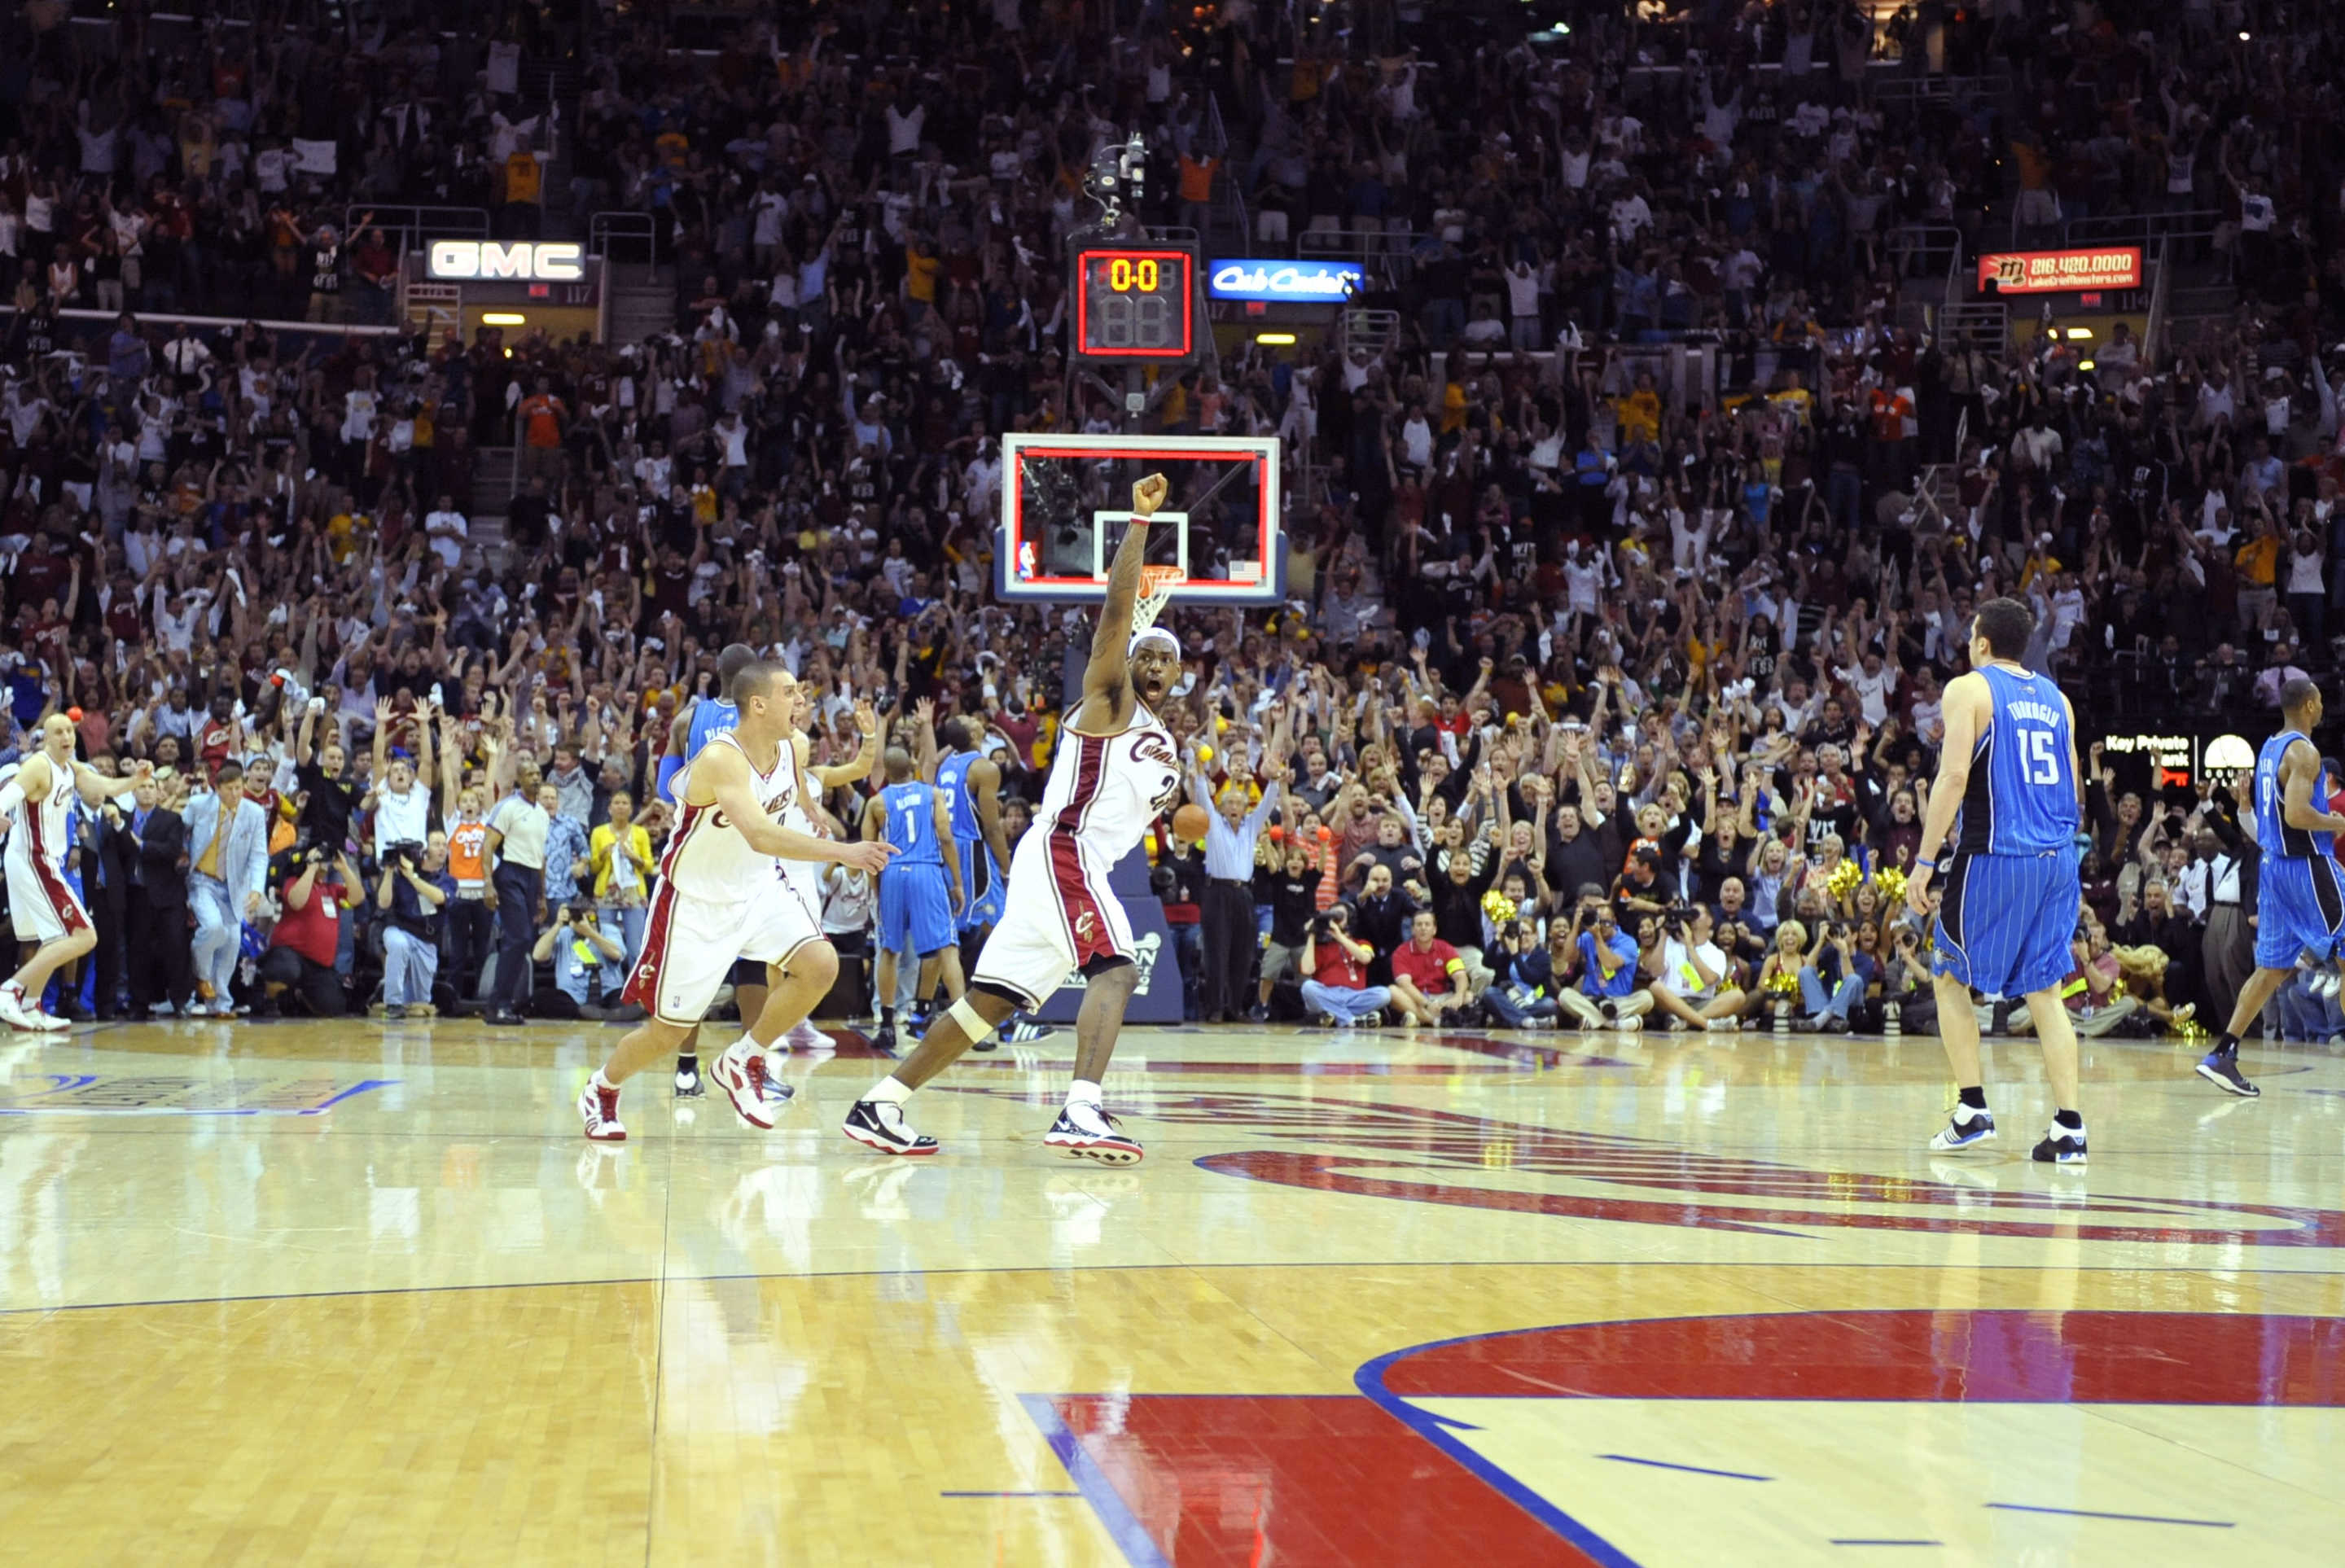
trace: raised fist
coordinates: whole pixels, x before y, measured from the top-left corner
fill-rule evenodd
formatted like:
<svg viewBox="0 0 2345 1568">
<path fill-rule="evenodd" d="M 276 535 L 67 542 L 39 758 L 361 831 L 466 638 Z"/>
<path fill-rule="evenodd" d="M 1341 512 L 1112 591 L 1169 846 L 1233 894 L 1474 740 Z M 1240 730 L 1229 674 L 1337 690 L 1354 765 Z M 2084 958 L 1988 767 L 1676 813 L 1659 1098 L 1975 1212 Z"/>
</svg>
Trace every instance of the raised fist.
<svg viewBox="0 0 2345 1568">
<path fill-rule="evenodd" d="M 1134 483 L 1132 491 L 1132 510 L 1143 517 L 1151 516 L 1162 505 L 1169 494 L 1169 482 L 1162 472 L 1151 474 Z"/>
</svg>

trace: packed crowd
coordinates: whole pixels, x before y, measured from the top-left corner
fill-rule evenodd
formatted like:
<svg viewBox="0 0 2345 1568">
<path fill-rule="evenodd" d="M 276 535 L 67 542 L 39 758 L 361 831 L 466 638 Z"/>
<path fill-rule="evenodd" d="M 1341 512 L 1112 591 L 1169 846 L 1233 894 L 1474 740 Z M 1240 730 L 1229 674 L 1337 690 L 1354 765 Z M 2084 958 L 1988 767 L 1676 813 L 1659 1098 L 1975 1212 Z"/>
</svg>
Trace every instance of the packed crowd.
<svg viewBox="0 0 2345 1568">
<path fill-rule="evenodd" d="M 778 650 L 805 692 L 817 764 L 849 764 L 883 726 L 912 749 L 955 722 L 1002 768 L 1013 839 L 1057 743 L 1065 619 L 987 602 L 1001 430 L 1113 428 L 1064 370 L 1060 243 L 1086 211 L 1066 177 L 1103 137 L 1149 132 L 1155 218 L 1209 218 L 1214 178 L 1243 179 L 1260 214 L 1401 225 L 1440 244 L 1405 273 L 1402 334 L 1383 352 L 1240 349 L 1163 391 L 1161 429 L 1281 435 L 1298 474 L 1289 606 L 1248 619 L 1173 612 L 1195 670 L 1169 722 L 1194 748 L 1202 832 L 1161 827 L 1151 848 L 1193 1016 L 1725 1026 L 1783 1004 L 1819 1027 L 1927 1027 L 1926 929 L 1898 910 L 1969 607 L 2013 592 L 2037 609 L 2035 663 L 2090 699 L 2113 681 L 2152 711 L 2276 703 L 2287 671 L 2329 666 L 2327 607 L 2344 601 L 2331 267 L 2154 362 L 2121 339 L 2086 365 L 2056 333 L 2006 349 L 1922 341 L 1864 294 L 1896 273 L 1880 238 L 1908 206 L 1850 225 L 1851 191 L 1953 170 L 1961 210 L 2000 202 L 1961 125 L 1875 102 L 1822 9 L 1761 6 L 1672 88 L 1714 99 L 1737 59 L 1781 66 L 1736 112 L 1708 101 L 1694 137 L 1637 126 L 1629 35 L 1598 17 L 1562 46 L 1420 27 L 1416 51 L 1355 62 L 1236 5 L 1204 30 L 1106 39 L 1007 4 L 891 22 L 889 68 L 852 17 L 797 35 L 754 24 L 712 65 L 671 60 L 646 13 L 576 40 L 588 85 L 573 154 L 577 201 L 653 212 L 678 284 L 674 331 L 625 345 L 359 335 L 302 346 L 262 328 L 152 329 L 127 312 L 88 357 L 44 356 L 64 209 L 186 207 L 196 228 L 137 280 L 265 287 L 282 250 L 206 244 L 262 201 L 264 146 L 349 116 L 330 175 L 278 163 L 293 233 L 354 198 L 443 195 L 401 183 L 418 167 L 491 170 L 533 137 L 480 49 L 216 31 L 181 57 L 90 61 L 46 33 L 24 50 L 0 234 L 36 266 L 13 319 L 0 434 L 12 719 L 66 710 L 102 766 L 157 764 L 152 799 L 89 813 L 75 867 L 101 937 L 78 982 L 92 1009 L 430 1007 L 613 1017 L 672 809 L 654 789 L 661 756 L 730 641 Z M 2157 1027 L 2233 992 L 2240 840 L 2228 795 L 2100 783 L 2073 994 L 2101 1027 Z M 2269 134 L 2279 102 L 2233 103 L 2274 56 L 2224 46 L 2172 74 L 2188 32 L 2086 29 L 2036 52 L 2018 15 L 1975 19 L 2064 137 L 2124 113 L 2130 136 L 2218 113 L 2228 167 L 2267 182 L 2287 224 L 2328 229 L 2314 151 Z M 494 546 L 473 535 L 472 451 L 518 425 L 524 481 Z M 1722 390 L 1686 389 L 1636 353 L 1648 329 L 1720 329 Z M 1254 167 L 1217 171 L 1206 95 L 1252 129 Z M 842 935 L 868 922 L 868 892 L 840 873 L 831 890 Z M 828 792 L 828 820 L 852 832 L 868 781 Z M 123 170 L 86 164 L 117 112 Z M 1572 236 L 1601 210 L 1602 268 Z M 2257 243 L 2263 279 L 2297 253 Z M 1919 481 L 1952 463 L 1950 503 Z"/>
</svg>

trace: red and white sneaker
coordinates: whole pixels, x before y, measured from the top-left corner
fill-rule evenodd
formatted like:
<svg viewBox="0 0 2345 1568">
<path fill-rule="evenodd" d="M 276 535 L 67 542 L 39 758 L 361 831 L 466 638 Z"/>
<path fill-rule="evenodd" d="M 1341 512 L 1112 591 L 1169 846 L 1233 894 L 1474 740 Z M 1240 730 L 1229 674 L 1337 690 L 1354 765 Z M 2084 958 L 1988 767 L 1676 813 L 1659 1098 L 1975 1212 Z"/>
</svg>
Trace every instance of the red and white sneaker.
<svg viewBox="0 0 2345 1568">
<path fill-rule="evenodd" d="M 627 1135 L 618 1118 L 619 1089 L 599 1087 L 591 1077 L 575 1102 L 584 1122 L 585 1138 L 599 1142 L 618 1142 L 626 1140 Z"/>
<path fill-rule="evenodd" d="M 822 1031 L 809 1021 L 802 1021 L 789 1031 L 784 1039 L 786 1044 L 790 1050 L 824 1051 L 835 1051 L 838 1043 L 835 1037 Z"/>
<path fill-rule="evenodd" d="M 18 1029 L 39 1032 L 60 1032 L 70 1028 L 68 1022 L 41 1011 L 36 1004 L 28 999 L 20 986 L 13 983 L 0 985 L 0 1022 Z"/>
<path fill-rule="evenodd" d="M 779 1111 L 795 1094 L 790 1087 L 770 1075 L 766 1054 L 756 1046 L 753 1037 L 744 1036 L 717 1058 L 709 1074 L 727 1096 L 742 1120 L 761 1130 L 771 1130 Z"/>
<path fill-rule="evenodd" d="M 1122 1132 L 1119 1121 L 1097 1105 L 1072 1101 L 1064 1108 L 1043 1140 L 1046 1146 L 1058 1148 L 1071 1157 L 1088 1158 L 1116 1165 L 1137 1164 L 1143 1158 L 1143 1150 L 1138 1140 Z"/>
</svg>

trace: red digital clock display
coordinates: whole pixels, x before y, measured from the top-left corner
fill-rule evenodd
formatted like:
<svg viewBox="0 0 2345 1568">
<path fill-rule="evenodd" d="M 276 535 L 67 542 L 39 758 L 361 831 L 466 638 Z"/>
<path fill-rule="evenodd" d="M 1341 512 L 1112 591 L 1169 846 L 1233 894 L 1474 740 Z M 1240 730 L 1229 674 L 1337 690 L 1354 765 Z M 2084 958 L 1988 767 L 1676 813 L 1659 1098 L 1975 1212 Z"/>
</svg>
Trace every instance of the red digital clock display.
<svg viewBox="0 0 2345 1568">
<path fill-rule="evenodd" d="M 1160 248 L 1083 248 L 1075 254 L 1076 339 L 1078 356 L 1092 359 L 1182 359 L 1193 355 L 1194 256 L 1185 249 Z"/>
</svg>

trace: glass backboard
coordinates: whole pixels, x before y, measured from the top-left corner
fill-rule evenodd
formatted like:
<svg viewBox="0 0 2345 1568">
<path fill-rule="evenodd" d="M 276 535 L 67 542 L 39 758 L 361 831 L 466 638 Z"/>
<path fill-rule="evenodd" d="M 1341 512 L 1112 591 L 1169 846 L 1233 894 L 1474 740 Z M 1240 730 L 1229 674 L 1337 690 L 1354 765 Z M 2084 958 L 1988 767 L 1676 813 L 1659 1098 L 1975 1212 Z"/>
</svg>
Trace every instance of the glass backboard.
<svg viewBox="0 0 2345 1568">
<path fill-rule="evenodd" d="M 1153 436 L 1064 436 L 1011 433 L 1003 437 L 1003 520 L 996 568 L 996 592 L 1004 601 L 1080 601 L 1103 598 L 1108 568 L 1131 519 L 1132 484 L 1151 472 L 1164 472 L 1171 491 L 1152 528 L 1148 561 L 1180 568 L 1177 602 L 1275 603 L 1283 597 L 1285 561 L 1278 483 L 1280 443 L 1275 439 Z"/>
</svg>

